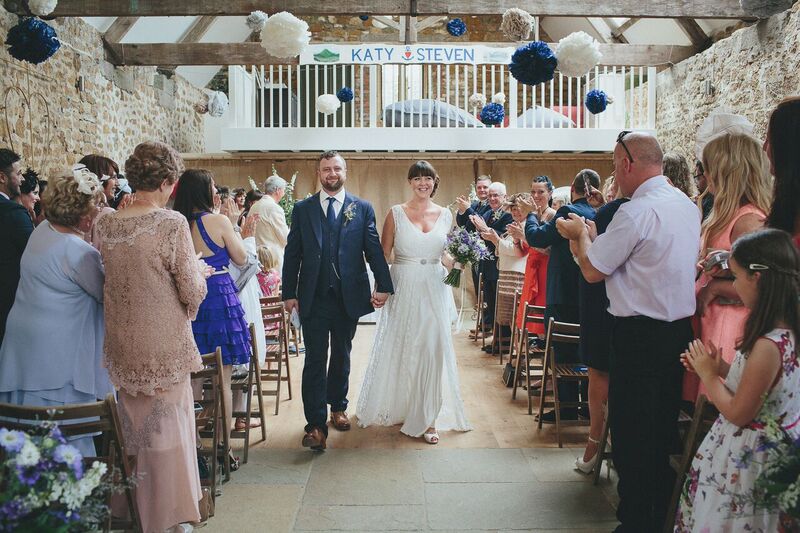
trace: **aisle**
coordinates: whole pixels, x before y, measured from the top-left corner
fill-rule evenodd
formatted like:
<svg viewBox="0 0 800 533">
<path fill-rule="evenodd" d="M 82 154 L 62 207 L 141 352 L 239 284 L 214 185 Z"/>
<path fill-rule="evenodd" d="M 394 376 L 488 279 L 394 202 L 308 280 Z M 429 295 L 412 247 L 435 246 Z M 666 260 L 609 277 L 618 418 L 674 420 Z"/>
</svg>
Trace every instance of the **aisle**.
<svg viewBox="0 0 800 533">
<path fill-rule="evenodd" d="M 454 339 L 468 418 L 476 430 L 466 433 L 442 432 L 440 445 L 432 446 L 399 433 L 398 427 L 361 429 L 354 425 L 350 432 L 330 430 L 327 452 L 315 453 L 300 447 L 304 424 L 300 394 L 301 358 L 291 358 L 294 399 L 282 401 L 279 416 L 268 415 L 268 440 L 251 448 L 249 463 L 233 474 L 232 481 L 223 487 L 216 514 L 204 531 L 375 531 L 398 530 L 498 531 L 509 530 L 610 531 L 616 525 L 612 503 L 617 501 L 613 484 L 604 474 L 600 487 L 593 487 L 590 479 L 571 469 L 585 439 L 586 428 L 568 428 L 563 449 L 558 449 L 550 427 L 538 432 L 522 395 L 512 405 L 509 390 L 500 381 L 500 365 L 461 334 Z M 351 379 L 350 412 L 352 416 L 371 345 L 374 326 L 360 326 L 354 342 Z M 266 399 L 270 409 L 274 399 Z"/>
</svg>

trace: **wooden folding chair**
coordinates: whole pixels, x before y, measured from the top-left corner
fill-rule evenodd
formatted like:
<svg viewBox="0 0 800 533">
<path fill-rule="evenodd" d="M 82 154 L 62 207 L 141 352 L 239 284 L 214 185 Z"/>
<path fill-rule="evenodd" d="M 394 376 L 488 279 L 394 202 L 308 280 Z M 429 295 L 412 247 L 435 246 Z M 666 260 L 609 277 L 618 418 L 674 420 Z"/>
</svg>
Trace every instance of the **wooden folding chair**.
<svg viewBox="0 0 800 533">
<path fill-rule="evenodd" d="M 482 339 L 482 346 L 485 346 L 485 338 L 486 336 L 483 327 L 483 319 L 485 304 L 483 297 L 483 274 L 479 272 L 478 285 L 476 297 L 477 301 L 477 307 L 475 331 L 474 336 L 470 337 L 477 342 L 478 339 Z"/>
<path fill-rule="evenodd" d="M 705 395 L 701 394 L 696 401 L 693 415 L 684 440 L 684 449 L 682 455 L 670 455 L 670 465 L 676 473 L 676 479 L 666 517 L 675 517 L 680 497 L 685 480 L 693 459 L 701 443 L 719 415 L 719 411 L 708 399 Z M 672 532 L 674 526 L 669 519 L 664 528 L 664 532 Z"/>
<path fill-rule="evenodd" d="M 561 402 L 558 395 L 558 384 L 563 381 L 583 382 L 588 383 L 588 370 L 577 363 L 570 363 L 560 364 L 555 361 L 554 344 L 578 344 L 580 340 L 580 326 L 576 324 L 560 322 L 551 317 L 547 326 L 545 351 L 544 355 L 545 361 L 543 372 L 538 419 L 538 428 L 541 429 L 544 422 L 543 417 L 545 407 L 553 407 L 555 411 L 555 421 L 557 437 L 559 448 L 563 447 L 561 435 L 561 427 L 567 425 L 589 425 L 589 420 L 562 421 L 560 414 L 561 408 L 571 408 L 588 407 L 588 401 Z M 547 394 L 548 377 L 552 388 L 551 396 Z"/>
<path fill-rule="evenodd" d="M 532 324 L 544 324 L 544 307 L 526 303 L 522 326 L 518 339 L 518 344 L 513 381 L 512 400 L 516 399 L 517 391 L 524 371 L 527 394 L 528 414 L 532 414 L 532 397 L 537 394 L 532 389 L 531 377 L 542 379 L 544 364 L 544 349 L 530 346 L 530 336 L 528 332 L 528 326 Z"/>
<path fill-rule="evenodd" d="M 302 328 L 297 328 L 289 322 L 289 318 L 287 315 L 288 339 L 288 343 L 294 346 L 294 356 L 298 357 L 300 353 L 300 346 L 302 343 Z M 260 302 L 261 306 L 282 304 L 282 298 L 279 294 L 274 296 L 269 296 L 260 298 Z"/>
<path fill-rule="evenodd" d="M 231 439 L 244 439 L 243 463 L 247 463 L 249 454 L 250 436 L 250 421 L 253 416 L 258 417 L 261 423 L 261 441 L 266 440 L 266 423 L 263 398 L 262 394 L 261 369 L 258 359 L 258 350 L 254 324 L 250 323 L 249 327 L 252 353 L 250 360 L 248 373 L 245 378 L 232 380 L 232 394 L 246 394 L 244 411 L 233 411 L 233 418 L 244 418 L 246 429 L 231 431 Z M 257 401 L 255 410 L 252 409 L 252 391 L 255 384 L 257 391 L 256 397 Z"/>
<path fill-rule="evenodd" d="M 229 481 L 231 472 L 229 456 L 230 452 L 230 432 L 231 413 L 228 413 L 223 400 L 223 366 L 220 346 L 214 352 L 200 355 L 205 369 L 192 374 L 192 379 L 202 379 L 203 399 L 195 401 L 204 407 L 203 411 L 207 416 L 202 413 L 197 421 L 200 438 L 211 439 L 213 453 L 224 458 L 221 465 L 225 482 Z M 211 416 L 209 408 L 215 404 L 215 415 Z M 202 449 L 203 454 L 212 452 Z M 215 479 L 214 488 L 218 485 Z M 223 442 L 220 450 L 220 440 Z"/>
<path fill-rule="evenodd" d="M 513 301 L 513 306 L 511 320 L 511 336 L 509 340 L 509 362 L 511 362 L 515 351 L 515 346 L 521 330 L 517 326 L 517 312 L 521 295 L 521 291 L 515 291 Z M 500 363 L 502 366 L 503 360 L 503 352 L 501 349 L 500 356 Z"/>
<path fill-rule="evenodd" d="M 129 516 L 125 518 L 116 518 L 109 515 L 103 531 L 118 530 L 142 531 L 142 527 L 133 493 L 133 469 L 126 447 L 114 396 L 110 393 L 104 401 L 84 404 L 69 404 L 57 407 L 34 407 L 0 403 L 0 427 L 25 431 L 38 430 L 38 426 L 33 426 L 36 421 L 50 420 L 58 422 L 61 433 L 66 437 L 85 436 L 101 433 L 99 455 L 95 457 L 84 457 L 85 464 L 90 465 L 96 460 L 104 462 L 109 466 L 106 476 L 111 477 L 112 482 L 122 483 L 124 487 L 124 495 L 128 508 Z M 112 493 L 109 493 L 106 504 L 110 510 Z"/>
<path fill-rule="evenodd" d="M 288 340 L 286 320 L 283 304 L 261 306 L 262 316 L 264 326 L 268 339 L 274 342 L 267 344 L 267 349 L 265 367 L 261 369 L 260 381 L 275 381 L 276 385 L 274 390 L 264 390 L 262 394 L 276 397 L 275 416 L 279 413 L 281 382 L 286 381 L 290 401 L 292 399 L 291 382 L 288 354 Z M 271 368 L 274 363 L 277 368 Z"/>
<path fill-rule="evenodd" d="M 605 461 L 610 472 L 607 461 L 613 456 L 608 449 L 609 425 L 609 411 L 608 404 L 606 401 L 604 413 L 605 418 L 604 421 L 603 428 L 597 453 L 598 457 L 594 470 L 593 481 L 594 486 L 598 484 L 601 474 L 603 463 Z"/>
</svg>

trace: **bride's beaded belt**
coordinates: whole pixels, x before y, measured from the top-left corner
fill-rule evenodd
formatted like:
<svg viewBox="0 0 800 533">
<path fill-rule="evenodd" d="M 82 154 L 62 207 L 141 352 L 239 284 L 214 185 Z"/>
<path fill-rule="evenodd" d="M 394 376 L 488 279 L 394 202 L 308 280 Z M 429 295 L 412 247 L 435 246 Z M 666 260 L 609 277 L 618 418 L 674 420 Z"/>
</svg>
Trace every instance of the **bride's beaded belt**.
<svg viewBox="0 0 800 533">
<path fill-rule="evenodd" d="M 400 265 L 416 264 L 429 265 L 439 265 L 441 262 L 441 257 L 431 258 L 421 258 L 405 257 L 399 256 L 401 257 L 395 257 L 393 264 Z"/>
</svg>

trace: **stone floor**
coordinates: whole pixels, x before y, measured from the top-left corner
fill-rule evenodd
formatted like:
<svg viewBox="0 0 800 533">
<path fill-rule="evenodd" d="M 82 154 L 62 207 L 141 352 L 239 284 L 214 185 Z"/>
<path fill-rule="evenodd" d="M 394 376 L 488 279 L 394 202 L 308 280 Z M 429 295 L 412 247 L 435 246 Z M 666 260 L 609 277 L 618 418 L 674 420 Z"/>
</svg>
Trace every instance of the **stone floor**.
<svg viewBox="0 0 800 533">
<path fill-rule="evenodd" d="M 617 524 L 613 515 L 616 498 L 614 478 L 604 472 L 599 486 L 593 486 L 590 478 L 573 470 L 574 459 L 582 450 L 587 428 L 569 428 L 565 434 L 565 448 L 558 449 L 552 427 L 537 431 L 523 394 L 512 402 L 510 391 L 500 383 L 501 367 L 496 359 L 484 354 L 461 333 L 455 337 L 462 391 L 468 416 L 475 429 L 467 433 L 443 432 L 440 444 L 435 447 L 400 434 L 397 428 L 357 428 L 341 433 L 331 429 L 327 452 L 317 453 L 301 448 L 303 417 L 299 392 L 302 357 L 291 360 L 294 399 L 281 401 L 279 416 L 273 416 L 274 399 L 267 398 L 267 440 L 251 446 L 249 461 L 236 472 L 217 500 L 216 515 L 202 531 L 272 532 L 317 531 L 541 531 L 610 532 Z M 360 325 L 354 344 L 351 377 L 351 405 L 355 405 L 375 328 Z"/>
</svg>

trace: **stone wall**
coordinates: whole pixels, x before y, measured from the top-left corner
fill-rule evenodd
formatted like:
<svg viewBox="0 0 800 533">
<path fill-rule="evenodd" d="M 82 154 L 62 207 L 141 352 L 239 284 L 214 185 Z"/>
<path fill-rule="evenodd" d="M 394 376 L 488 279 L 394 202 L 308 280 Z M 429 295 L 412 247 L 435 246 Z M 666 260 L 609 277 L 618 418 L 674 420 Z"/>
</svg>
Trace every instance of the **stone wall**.
<svg viewBox="0 0 800 533">
<path fill-rule="evenodd" d="M 206 100 L 203 92 L 178 76 L 168 79 L 157 73 L 153 67 L 135 67 L 115 68 L 105 61 L 101 36 L 94 28 L 78 18 L 65 18 L 48 22 L 56 31 L 63 45 L 50 59 L 38 66 L 12 59 L 4 46 L 0 52 L 0 147 L 11 147 L 23 156 L 25 164 L 33 167 L 46 177 L 67 169 L 85 154 L 98 153 L 111 157 L 122 166 L 136 144 L 145 140 L 159 140 L 171 144 L 180 152 L 204 152 L 203 116 L 192 110 L 192 104 Z M 8 30 L 17 23 L 17 16 L 0 9 L 0 40 L 5 41 Z M 30 107 L 23 103 L 30 100 Z"/>
<path fill-rule="evenodd" d="M 735 31 L 731 36 L 717 42 L 707 50 L 660 73 L 658 77 L 657 130 L 664 149 L 677 151 L 688 157 L 690 162 L 694 161 L 694 146 L 697 129 L 710 112 L 723 105 L 731 111 L 746 116 L 755 126 L 755 134 L 763 140 L 770 112 L 782 98 L 800 93 L 800 3 L 789 10 L 762 21 L 755 25 Z"/>
</svg>

